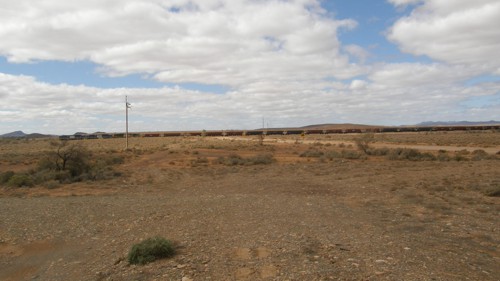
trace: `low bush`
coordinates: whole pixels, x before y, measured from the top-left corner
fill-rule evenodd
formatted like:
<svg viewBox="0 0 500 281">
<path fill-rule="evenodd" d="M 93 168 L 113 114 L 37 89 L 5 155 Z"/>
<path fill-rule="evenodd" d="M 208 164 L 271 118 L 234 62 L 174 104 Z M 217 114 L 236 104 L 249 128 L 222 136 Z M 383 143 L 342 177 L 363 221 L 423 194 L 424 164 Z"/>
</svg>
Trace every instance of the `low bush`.
<svg viewBox="0 0 500 281">
<path fill-rule="evenodd" d="M 191 162 L 191 166 L 195 166 L 208 164 L 208 158 L 204 157 L 197 157 L 196 159 L 192 159 Z"/>
<path fill-rule="evenodd" d="M 4 184 L 8 182 L 15 174 L 13 171 L 7 171 L 0 174 L 0 184 Z"/>
<path fill-rule="evenodd" d="M 246 159 L 253 165 L 266 164 L 270 164 L 274 162 L 275 161 L 274 157 L 270 154 L 260 154 L 253 157 Z"/>
<path fill-rule="evenodd" d="M 71 182 L 71 176 L 69 172 L 70 171 L 59 171 L 47 169 L 40 169 L 42 170 L 37 170 L 32 172 L 31 176 L 35 184 L 41 184 L 50 181 L 55 180 L 61 183 Z"/>
<path fill-rule="evenodd" d="M 450 161 L 452 159 L 448 154 L 446 151 L 439 151 L 436 157 L 437 160 L 440 161 Z"/>
<path fill-rule="evenodd" d="M 321 151 L 316 149 L 309 149 L 300 154 L 300 157 L 320 157 L 324 155 L 325 154 Z"/>
<path fill-rule="evenodd" d="M 495 186 L 497 187 L 491 188 L 489 189 L 484 192 L 484 193 L 486 196 L 495 197 L 500 197 L 500 186 Z"/>
<path fill-rule="evenodd" d="M 159 259 L 171 257 L 175 254 L 175 250 L 172 244 L 172 242 L 162 237 L 157 236 L 152 238 L 149 238 L 137 244 L 133 245 L 128 255 L 128 260 L 130 264 L 141 264 L 141 265 L 149 263 Z"/>
<path fill-rule="evenodd" d="M 393 149 L 387 154 L 387 158 L 390 160 L 400 160 L 421 161 L 429 161 L 436 160 L 435 156 L 429 153 L 422 153 L 417 150 L 413 149 L 403 148 L 396 148 L 398 149 Z"/>
<path fill-rule="evenodd" d="M 323 161 L 337 159 L 341 158 L 346 159 L 367 159 L 366 155 L 364 153 L 357 151 L 353 150 L 349 150 L 343 149 L 343 150 L 339 152 L 340 151 L 331 150 L 323 152 L 318 150 L 311 149 L 306 151 L 304 151 L 301 155 L 300 153 L 300 157 L 309 157 L 320 158 L 320 161 Z"/>
<path fill-rule="evenodd" d="M 388 153 L 389 155 L 390 149 L 385 147 L 383 148 L 369 148 L 366 150 L 366 154 L 374 156 L 386 156 Z"/>
<path fill-rule="evenodd" d="M 7 185 L 8 185 L 12 187 L 30 187 L 34 185 L 32 178 L 27 174 L 23 174 L 15 174 L 11 177 L 7 183 Z"/>
<path fill-rule="evenodd" d="M 236 154 L 232 154 L 227 157 L 220 157 L 215 160 L 214 163 L 218 164 L 222 164 L 227 166 L 244 165 L 250 165 L 269 164 L 273 163 L 275 161 L 274 157 L 270 154 L 260 154 L 253 157 L 245 158 L 242 157 Z"/>
<path fill-rule="evenodd" d="M 220 164 L 227 165 L 225 166 L 243 165 L 244 163 L 244 161 L 242 157 L 236 154 L 232 154 L 226 157 L 218 157 L 215 162 L 215 163 Z"/>
<path fill-rule="evenodd" d="M 374 141 L 374 135 L 372 134 L 363 134 L 362 136 L 355 139 L 356 146 L 357 146 L 359 150 L 360 150 L 366 154 L 368 154 L 368 151 L 370 148 L 369 144 Z"/>
<path fill-rule="evenodd" d="M 48 189 L 53 189 L 57 188 L 62 184 L 57 180 L 50 180 L 48 181 L 43 183 L 43 186 Z"/>
<path fill-rule="evenodd" d="M 330 160 L 330 161 L 334 159 L 341 158 L 342 156 L 342 154 L 340 152 L 333 150 L 329 151 L 327 151 L 324 153 L 324 157 L 329 160 Z"/>
<path fill-rule="evenodd" d="M 347 159 L 365 159 L 367 158 L 365 154 L 357 151 L 351 150 L 342 150 L 341 153 L 342 158 Z"/>
<path fill-rule="evenodd" d="M 61 184 L 83 181 L 92 180 L 92 181 L 108 179 L 122 175 L 114 171 L 113 166 L 124 162 L 124 157 L 121 155 L 114 155 L 109 153 L 94 154 L 77 142 L 73 143 L 65 142 L 51 141 L 50 146 L 51 150 L 42 153 L 37 165 L 34 169 L 23 173 L 5 172 L 0 174 L 0 184 L 5 184 L 12 187 L 17 187 L 39 185 L 45 186 L 51 188 L 57 187 Z"/>
<path fill-rule="evenodd" d="M 489 155 L 488 153 L 483 150 L 474 150 L 472 153 L 471 160 L 475 161 L 488 160 L 496 159 L 495 155 Z"/>
<path fill-rule="evenodd" d="M 457 152 L 453 158 L 453 160 L 458 161 L 467 161 L 470 159 L 468 158 L 465 156 L 463 155 L 465 154 L 458 153 Z"/>
</svg>

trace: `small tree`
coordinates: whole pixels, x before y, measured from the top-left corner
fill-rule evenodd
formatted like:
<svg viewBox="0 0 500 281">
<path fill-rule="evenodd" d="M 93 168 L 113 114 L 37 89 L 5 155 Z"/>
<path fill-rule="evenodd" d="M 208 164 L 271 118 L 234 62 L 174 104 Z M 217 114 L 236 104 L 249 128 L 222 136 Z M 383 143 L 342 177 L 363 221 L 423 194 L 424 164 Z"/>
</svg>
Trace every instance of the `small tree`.
<svg viewBox="0 0 500 281">
<path fill-rule="evenodd" d="M 61 171 L 65 171 L 69 172 L 72 177 L 78 176 L 86 172 L 90 169 L 89 160 L 91 155 L 89 151 L 79 143 L 71 143 L 67 141 L 55 141 L 51 143 L 52 151 L 48 152 L 46 158 L 42 160 L 40 164 L 40 168 L 44 168 L 50 170 Z"/>
<path fill-rule="evenodd" d="M 355 140 L 356 146 L 362 151 L 366 154 L 370 153 L 369 152 L 369 144 L 374 141 L 374 135 L 372 134 L 367 133 L 365 134 Z"/>
</svg>

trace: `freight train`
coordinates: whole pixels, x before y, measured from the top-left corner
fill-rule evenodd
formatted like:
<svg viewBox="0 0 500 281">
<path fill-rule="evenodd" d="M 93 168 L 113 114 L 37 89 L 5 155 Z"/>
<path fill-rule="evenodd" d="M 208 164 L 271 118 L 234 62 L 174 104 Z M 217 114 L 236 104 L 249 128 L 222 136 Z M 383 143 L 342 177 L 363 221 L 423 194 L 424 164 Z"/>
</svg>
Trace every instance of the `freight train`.
<svg viewBox="0 0 500 281">
<path fill-rule="evenodd" d="M 323 129 L 313 129 L 309 130 L 297 129 L 278 129 L 238 130 L 206 131 L 167 132 L 141 133 L 129 133 L 128 137 L 177 137 L 200 136 L 212 137 L 221 136 L 240 136 L 263 135 L 294 135 L 327 134 L 341 134 L 364 133 L 386 133 L 409 132 L 422 132 L 457 131 L 473 131 L 500 130 L 500 125 L 489 125 L 487 126 L 445 126 L 423 127 L 416 126 L 414 127 L 407 126 L 403 127 L 371 127 L 367 128 Z M 64 135 L 59 136 L 59 140 L 72 140 L 95 139 L 125 138 L 125 133 L 96 133 L 94 134 L 86 134 Z"/>
</svg>

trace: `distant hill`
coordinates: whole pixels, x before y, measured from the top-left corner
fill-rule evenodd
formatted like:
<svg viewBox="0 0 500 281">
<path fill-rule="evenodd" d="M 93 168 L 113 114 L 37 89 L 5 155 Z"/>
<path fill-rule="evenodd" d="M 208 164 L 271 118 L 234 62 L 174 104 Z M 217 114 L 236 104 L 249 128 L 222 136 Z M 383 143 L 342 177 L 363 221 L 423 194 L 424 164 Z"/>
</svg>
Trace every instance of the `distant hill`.
<svg viewBox="0 0 500 281">
<path fill-rule="evenodd" d="M 500 125 L 500 121 L 490 120 L 492 121 L 480 121 L 476 122 L 466 121 L 430 121 L 424 122 L 414 125 L 387 126 L 381 125 L 375 125 L 355 124 L 351 123 L 329 124 L 316 124 L 299 127 L 292 127 L 266 128 L 261 128 L 256 130 L 327 130 L 350 129 L 368 129 L 372 128 L 395 127 L 413 127 L 417 126 L 426 127 L 449 126 L 475 126 L 486 125 L 484 126 L 493 125 Z"/>
<path fill-rule="evenodd" d="M 26 136 L 26 134 L 24 132 L 20 131 L 15 131 L 13 132 L 1 135 L 0 134 L 0 138 L 21 138 Z"/>
<path fill-rule="evenodd" d="M 347 123 L 344 123 L 340 124 L 318 124 L 310 125 L 299 127 L 274 128 L 264 128 L 266 130 L 323 130 L 344 129 L 355 129 L 376 128 L 383 127 L 385 126 L 371 125 L 355 124 Z M 263 130 L 263 128 L 260 129 L 256 129 L 259 130 Z"/>
<path fill-rule="evenodd" d="M 37 138 L 41 138 L 56 137 L 53 135 L 48 135 L 37 133 L 31 133 L 33 134 L 28 134 L 24 137 L 30 139 Z"/>
<path fill-rule="evenodd" d="M 489 125 L 495 125 L 500 124 L 500 121 L 496 121 L 492 120 L 490 121 L 473 121 L 475 122 L 467 121 L 429 121 L 416 124 L 416 126 L 468 126 Z"/>
<path fill-rule="evenodd" d="M 26 134 L 22 131 L 16 131 L 14 132 L 9 133 L 1 135 L 0 134 L 0 138 L 30 138 L 28 139 L 35 138 L 41 138 L 54 137 L 51 135 L 47 135 L 36 133 Z"/>
</svg>

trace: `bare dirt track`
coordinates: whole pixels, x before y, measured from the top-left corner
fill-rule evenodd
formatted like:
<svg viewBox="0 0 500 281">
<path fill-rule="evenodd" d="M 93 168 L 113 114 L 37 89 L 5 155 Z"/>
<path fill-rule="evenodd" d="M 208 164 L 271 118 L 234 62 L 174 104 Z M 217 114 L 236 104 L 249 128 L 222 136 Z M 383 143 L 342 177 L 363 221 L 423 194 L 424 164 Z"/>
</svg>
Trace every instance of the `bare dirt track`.
<svg viewBox="0 0 500 281">
<path fill-rule="evenodd" d="M 339 146 L 306 143 L 308 136 L 293 143 L 266 143 L 262 147 L 255 143 L 197 138 L 170 140 L 134 140 L 136 148 L 120 168 L 125 176 L 108 181 L 64 185 L 51 190 L 43 187 L 25 188 L 3 188 L 0 200 L 0 280 L 499 280 L 500 205 L 497 197 L 486 196 L 484 192 L 500 186 L 499 160 L 463 161 L 390 161 L 382 157 L 369 157 L 365 159 L 323 159 L 298 156 L 309 149 L 336 150 Z M 129 265 L 125 257 L 133 244 L 156 234 L 175 241 L 178 254 L 172 258 L 141 266 Z M 214 162 L 218 157 L 233 154 L 247 156 L 272 153 L 277 162 L 265 165 L 224 165 Z M 1 168 L 29 166 L 31 161 L 3 162 Z M 100 144 L 89 141 L 97 149 L 105 149 L 114 142 L 102 140 Z"/>
</svg>

